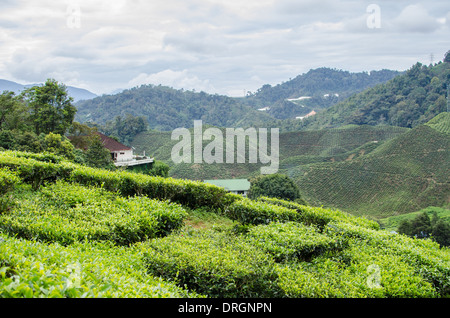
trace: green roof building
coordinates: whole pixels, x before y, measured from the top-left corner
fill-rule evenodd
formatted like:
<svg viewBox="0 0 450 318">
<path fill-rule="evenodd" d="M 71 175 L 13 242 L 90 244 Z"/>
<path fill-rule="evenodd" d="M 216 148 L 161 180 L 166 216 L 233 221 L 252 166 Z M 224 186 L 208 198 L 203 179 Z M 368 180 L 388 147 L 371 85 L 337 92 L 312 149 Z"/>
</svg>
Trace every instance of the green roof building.
<svg viewBox="0 0 450 318">
<path fill-rule="evenodd" d="M 245 196 L 247 196 L 248 191 L 250 188 L 250 182 L 246 179 L 225 179 L 219 180 L 221 179 L 217 180 L 204 180 L 205 183 L 213 184 L 214 185 L 225 188 L 228 191 L 232 193 L 239 194 Z"/>
</svg>

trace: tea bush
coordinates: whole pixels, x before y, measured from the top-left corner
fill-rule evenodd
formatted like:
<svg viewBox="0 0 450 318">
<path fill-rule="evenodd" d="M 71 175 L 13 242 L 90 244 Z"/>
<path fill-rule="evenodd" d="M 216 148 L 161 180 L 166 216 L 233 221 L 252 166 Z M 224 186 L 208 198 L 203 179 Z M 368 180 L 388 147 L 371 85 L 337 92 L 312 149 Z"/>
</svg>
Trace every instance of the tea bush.
<svg viewBox="0 0 450 318">
<path fill-rule="evenodd" d="M 31 193 L 12 210 L 0 216 L 0 228 L 10 234 L 29 239 L 37 239 L 49 242 L 59 242 L 64 245 L 71 244 L 76 241 L 89 240 L 111 241 L 117 244 L 126 245 L 151 238 L 166 235 L 182 226 L 187 213 L 182 207 L 176 204 L 154 200 L 144 197 L 123 198 L 98 188 L 89 188 L 74 184 L 67 184 L 60 181 L 42 188 L 41 193 Z"/>
<path fill-rule="evenodd" d="M 329 221 L 341 221 L 365 227 L 375 229 L 379 229 L 380 227 L 378 223 L 363 217 L 356 217 L 345 212 L 337 210 L 314 207 L 303 205 L 290 201 L 283 200 L 275 198 L 261 197 L 257 200 L 264 202 L 298 211 L 302 216 L 303 222 L 310 224 L 315 224 L 322 227 L 326 225 Z"/>
<path fill-rule="evenodd" d="M 360 242 L 361 248 L 374 249 L 374 253 L 378 250 L 377 254 L 383 254 L 399 260 L 414 269 L 414 275 L 421 277 L 431 284 L 438 294 L 446 297 L 450 296 L 450 249 L 443 247 L 429 239 L 421 239 L 411 238 L 404 235 L 392 233 L 386 231 L 369 229 L 341 222 L 330 223 L 325 230 L 327 235 L 336 240 L 341 246 L 354 246 L 355 242 Z M 359 256 L 357 248 L 354 252 L 355 257 Z"/>
<path fill-rule="evenodd" d="M 298 221 L 302 218 L 297 211 L 283 207 L 270 204 L 265 202 L 255 201 L 245 198 L 237 200 L 230 204 L 225 212 L 225 215 L 232 219 L 240 222 L 245 225 L 252 225 L 267 224 L 271 222 L 277 222 Z"/>
<path fill-rule="evenodd" d="M 48 298 L 52 297 L 61 298 L 122 298 L 163 297 L 178 298 L 185 297 L 194 298 L 203 296 L 183 290 L 171 283 L 162 281 L 147 274 L 142 259 L 142 252 L 139 248 L 120 247 L 114 246 L 106 242 L 75 243 L 66 247 L 56 243 L 48 244 L 10 237 L 0 233 L 0 298 Z"/>
<path fill-rule="evenodd" d="M 119 192 L 124 196 L 145 195 L 151 198 L 176 202 L 191 208 L 207 206 L 213 210 L 221 210 L 238 198 L 231 195 L 224 189 L 217 186 L 196 181 L 157 177 L 124 171 L 110 171 L 83 166 L 65 161 L 57 163 L 47 162 L 37 155 L 28 155 L 22 152 L 5 151 L 0 153 L 0 167 L 8 167 L 18 172 L 20 177 L 26 182 L 33 185 L 33 189 L 37 190 L 46 181 L 64 180 L 77 182 L 84 185 L 100 187 L 113 192 Z"/>
<path fill-rule="evenodd" d="M 329 237 L 319 233 L 319 229 L 315 226 L 307 226 L 303 224 L 294 222 L 288 222 L 286 223 L 271 223 L 267 225 L 261 225 L 250 228 L 246 236 L 249 243 L 272 255 L 276 261 L 299 260 L 308 260 L 312 257 L 334 248 L 334 240 Z"/>
<path fill-rule="evenodd" d="M 21 181 L 17 174 L 11 171 L 7 168 L 0 168 L 0 214 L 9 210 L 14 204 L 12 197 L 8 193 L 12 191 Z"/>
<path fill-rule="evenodd" d="M 214 297 L 228 297 L 232 298 L 247 297 L 278 297 L 282 295 L 280 289 L 277 285 L 277 276 L 273 260 L 266 254 L 259 249 L 246 242 L 238 237 L 229 237 L 223 234 L 210 232 L 206 233 L 192 232 L 183 232 L 182 235 L 170 236 L 160 239 L 156 239 L 144 244 L 145 262 L 150 273 L 160 276 L 167 280 L 176 282 L 180 286 L 184 286 L 199 293 Z"/>
</svg>

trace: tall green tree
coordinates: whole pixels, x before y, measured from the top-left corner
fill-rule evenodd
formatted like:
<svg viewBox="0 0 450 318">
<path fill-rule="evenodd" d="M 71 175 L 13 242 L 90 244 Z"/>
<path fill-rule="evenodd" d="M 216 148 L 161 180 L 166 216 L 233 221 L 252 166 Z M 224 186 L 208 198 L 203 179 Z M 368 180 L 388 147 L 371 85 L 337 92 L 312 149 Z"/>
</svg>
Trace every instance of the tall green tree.
<svg viewBox="0 0 450 318">
<path fill-rule="evenodd" d="M 73 98 L 69 96 L 65 85 L 59 83 L 53 79 L 48 79 L 43 86 L 35 86 L 26 90 L 23 94 L 28 105 L 31 116 L 31 120 L 34 127 L 34 132 L 38 135 L 42 133 L 47 134 L 51 132 L 58 134 L 63 135 L 71 125 L 74 119 L 76 113 L 76 109 L 73 105 Z"/>
<path fill-rule="evenodd" d="M 0 131 L 5 130 L 22 130 L 20 131 L 28 130 L 29 121 L 28 120 L 29 114 L 26 109 L 25 105 L 19 96 L 15 96 L 15 92 L 5 91 L 0 95 Z"/>
<path fill-rule="evenodd" d="M 248 195 L 250 199 L 255 199 L 261 196 L 271 197 L 285 200 L 298 201 L 296 202 L 302 201 L 299 189 L 297 185 L 287 176 L 282 174 L 272 174 L 270 175 L 265 175 L 259 176 L 250 180 L 251 185 L 249 191 Z"/>
<path fill-rule="evenodd" d="M 410 220 L 406 219 L 401 222 L 398 228 L 399 233 L 407 235 L 411 237 L 424 238 L 430 238 L 438 243 L 442 246 L 450 246 L 450 223 L 438 217 L 437 213 L 433 213 L 431 220 L 427 213 L 424 212 L 419 214 L 414 218 Z"/>
<path fill-rule="evenodd" d="M 89 143 L 89 146 L 85 153 L 85 160 L 87 165 L 95 168 L 114 169 L 115 167 L 113 163 L 111 155 L 108 149 L 105 148 L 99 135 L 93 134 Z"/>
</svg>

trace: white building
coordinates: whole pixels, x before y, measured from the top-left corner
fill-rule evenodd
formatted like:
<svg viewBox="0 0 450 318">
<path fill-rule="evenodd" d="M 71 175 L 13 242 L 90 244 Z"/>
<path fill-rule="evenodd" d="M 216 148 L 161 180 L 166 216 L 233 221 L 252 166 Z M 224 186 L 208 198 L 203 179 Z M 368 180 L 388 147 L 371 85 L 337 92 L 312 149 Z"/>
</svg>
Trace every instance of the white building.
<svg viewBox="0 0 450 318">
<path fill-rule="evenodd" d="M 96 132 L 100 137 L 105 148 L 107 148 L 110 152 L 115 165 L 118 166 L 133 166 L 151 163 L 153 163 L 154 159 L 145 157 L 139 158 L 133 154 L 133 148 L 127 146 L 110 137 L 98 132 Z"/>
</svg>

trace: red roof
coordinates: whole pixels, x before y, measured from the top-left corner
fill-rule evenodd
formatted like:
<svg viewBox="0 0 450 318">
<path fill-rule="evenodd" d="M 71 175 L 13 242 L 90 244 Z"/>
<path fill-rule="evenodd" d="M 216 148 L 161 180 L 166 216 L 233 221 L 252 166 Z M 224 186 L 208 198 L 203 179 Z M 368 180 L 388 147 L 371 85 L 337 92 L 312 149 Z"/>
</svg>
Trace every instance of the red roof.
<svg viewBox="0 0 450 318">
<path fill-rule="evenodd" d="M 129 147 L 128 147 L 112 138 L 109 137 L 99 132 L 95 132 L 95 134 L 99 135 L 105 148 L 106 148 L 112 152 L 115 151 L 128 151 L 133 149 Z"/>
</svg>

